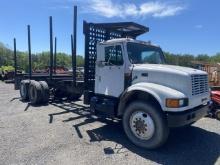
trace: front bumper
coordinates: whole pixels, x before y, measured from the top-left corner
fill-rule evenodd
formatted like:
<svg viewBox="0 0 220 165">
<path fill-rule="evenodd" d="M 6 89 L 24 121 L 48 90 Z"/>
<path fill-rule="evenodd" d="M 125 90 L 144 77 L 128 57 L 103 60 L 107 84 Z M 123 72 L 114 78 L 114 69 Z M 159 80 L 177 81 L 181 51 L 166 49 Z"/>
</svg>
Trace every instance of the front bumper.
<svg viewBox="0 0 220 165">
<path fill-rule="evenodd" d="M 191 124 L 192 123 L 208 115 L 210 111 L 209 104 L 205 105 L 204 105 L 188 110 L 187 110 L 183 112 L 168 112 L 167 114 L 167 118 L 169 127 L 179 127 Z"/>
</svg>

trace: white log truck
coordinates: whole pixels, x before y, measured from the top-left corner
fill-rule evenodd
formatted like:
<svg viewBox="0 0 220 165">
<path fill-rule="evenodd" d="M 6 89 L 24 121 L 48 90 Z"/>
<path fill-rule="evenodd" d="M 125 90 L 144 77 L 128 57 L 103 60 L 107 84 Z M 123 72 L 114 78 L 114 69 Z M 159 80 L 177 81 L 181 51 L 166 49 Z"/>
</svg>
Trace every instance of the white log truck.
<svg viewBox="0 0 220 165">
<path fill-rule="evenodd" d="M 98 115 L 105 115 L 108 117 L 121 118 L 125 132 L 128 137 L 135 145 L 149 149 L 157 148 L 163 145 L 167 141 L 170 127 L 178 127 L 190 125 L 208 114 L 209 110 L 209 102 L 210 98 L 207 73 L 202 71 L 184 67 L 177 66 L 165 65 L 165 58 L 161 48 L 150 43 L 136 40 L 136 37 L 149 31 L 149 28 L 132 22 L 114 23 L 99 23 L 97 24 L 84 22 L 85 48 L 84 82 L 70 79 L 62 79 L 39 76 L 30 77 L 32 81 L 26 80 L 22 81 L 20 89 L 21 97 L 25 100 L 29 99 L 31 103 L 48 102 L 49 90 L 64 94 L 71 94 L 75 98 L 79 98 L 84 92 L 84 103 L 90 105 L 91 111 Z"/>
<path fill-rule="evenodd" d="M 209 109 L 208 105 L 210 98 L 207 73 L 202 71 L 190 68 L 177 66 L 166 65 L 164 55 L 160 47 L 150 44 L 152 43 L 135 40 L 136 36 L 148 31 L 148 28 L 131 22 L 129 23 L 97 24 L 92 24 L 84 23 L 84 35 L 91 33 L 85 40 L 88 45 L 85 50 L 86 55 L 85 76 L 85 84 L 89 86 L 86 73 L 90 70 L 86 66 L 93 63 L 87 63 L 88 57 L 97 56 L 95 61 L 94 87 L 88 89 L 85 93 L 85 101 L 89 99 L 91 110 L 98 113 L 108 113 L 115 117 L 121 117 L 125 133 L 132 142 L 138 146 L 149 149 L 153 149 L 159 147 L 164 144 L 168 137 L 170 127 L 179 127 L 191 124 L 208 114 Z M 116 36 L 99 43 L 101 36 L 112 30 L 124 34 Z M 123 35 L 128 36 L 123 39 Z M 95 39 L 97 39 L 97 46 L 96 44 Z"/>
</svg>

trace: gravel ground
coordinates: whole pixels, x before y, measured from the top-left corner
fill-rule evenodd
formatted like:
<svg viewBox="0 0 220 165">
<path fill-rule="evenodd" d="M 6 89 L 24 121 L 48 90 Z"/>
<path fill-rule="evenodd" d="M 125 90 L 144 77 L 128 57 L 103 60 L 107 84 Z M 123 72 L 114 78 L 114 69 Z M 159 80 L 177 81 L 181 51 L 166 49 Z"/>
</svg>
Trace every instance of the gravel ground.
<svg viewBox="0 0 220 165">
<path fill-rule="evenodd" d="M 88 108 L 82 105 L 81 101 L 68 103 L 66 102 L 54 102 L 47 106 L 34 107 L 19 100 L 19 91 L 13 90 L 13 85 L 0 82 L 0 164 L 54 164 L 96 164 L 121 164 L 166 164 L 170 165 L 175 164 L 211 164 L 216 164 L 220 165 L 220 122 L 214 119 L 205 118 L 200 120 L 191 127 L 177 130 L 172 130 L 168 141 L 165 146 L 157 150 L 151 151 L 138 148 L 129 142 L 124 133 L 120 123 L 115 121 L 99 119 L 89 114 Z"/>
</svg>

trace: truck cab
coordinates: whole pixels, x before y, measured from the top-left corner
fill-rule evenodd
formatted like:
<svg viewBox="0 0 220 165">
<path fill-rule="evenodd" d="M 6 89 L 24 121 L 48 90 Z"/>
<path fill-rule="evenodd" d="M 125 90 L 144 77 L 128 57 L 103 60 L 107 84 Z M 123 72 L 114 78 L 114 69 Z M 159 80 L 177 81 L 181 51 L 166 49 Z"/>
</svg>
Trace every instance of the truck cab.
<svg viewBox="0 0 220 165">
<path fill-rule="evenodd" d="M 147 30 L 136 24 L 104 24 L 100 25 L 88 24 L 91 26 L 87 29 L 91 30 L 92 40 L 96 37 L 95 32 L 101 33 L 100 37 L 108 32 L 110 35 L 113 31 L 123 34 L 103 40 L 98 39 L 94 44 L 91 39 L 89 50 L 85 52 L 96 58 L 90 58 L 90 63 L 85 64 L 93 64 L 94 68 L 90 73 L 94 73 L 94 77 L 89 77 L 90 85 L 93 86 L 84 97 L 88 98 L 91 110 L 97 113 L 107 114 L 113 117 L 121 118 L 125 133 L 132 142 L 138 146 L 150 149 L 153 149 L 161 146 L 166 142 L 171 127 L 178 127 L 190 125 L 208 114 L 209 110 L 209 102 L 210 98 L 207 73 L 202 71 L 186 67 L 166 65 L 164 54 L 160 47 L 153 45 L 149 42 L 145 42 L 136 40 L 136 36 L 141 34 Z M 111 32 L 107 27 L 111 25 Z M 91 59 L 94 59 L 93 63 L 91 63 Z M 84 83 L 88 82 L 87 78 Z M 89 41 L 87 37 L 85 41 Z M 85 73 L 87 69 L 85 65 Z M 91 85 L 92 81 L 95 84 Z M 94 30 L 95 27 L 99 29 Z M 131 36 L 134 34 L 133 39 Z"/>
<path fill-rule="evenodd" d="M 97 48 L 96 72 L 95 79 L 95 93 L 106 96 L 116 97 L 116 98 L 120 97 L 125 90 L 133 90 L 134 86 L 144 87 L 142 88 L 148 88 L 151 92 L 149 91 L 158 101 L 163 110 L 172 112 L 176 111 L 178 112 L 193 108 L 200 105 L 209 103 L 209 91 L 207 77 L 207 73 L 200 70 L 177 66 L 166 65 L 164 54 L 160 47 L 155 46 L 150 43 L 127 38 L 122 39 L 114 39 L 98 43 Z M 180 107 L 169 107 L 166 101 L 166 97 L 180 99 L 181 105 Z M 159 93 L 158 89 L 164 90 L 165 92 L 160 91 Z M 161 94 L 167 95 L 162 98 Z M 154 88 L 158 88 L 156 92 Z"/>
<path fill-rule="evenodd" d="M 98 43 L 97 46 L 97 55 L 96 66 L 95 93 L 112 96 L 115 97 L 119 97 L 125 89 L 133 83 L 138 75 L 135 75 L 133 80 L 131 80 L 132 71 L 134 71 L 138 65 L 141 66 L 141 64 L 165 64 L 165 61 L 163 53 L 161 49 L 146 42 L 139 41 L 127 38 L 120 39 L 114 39 Z M 118 81 L 117 85 L 114 84 Z"/>
</svg>

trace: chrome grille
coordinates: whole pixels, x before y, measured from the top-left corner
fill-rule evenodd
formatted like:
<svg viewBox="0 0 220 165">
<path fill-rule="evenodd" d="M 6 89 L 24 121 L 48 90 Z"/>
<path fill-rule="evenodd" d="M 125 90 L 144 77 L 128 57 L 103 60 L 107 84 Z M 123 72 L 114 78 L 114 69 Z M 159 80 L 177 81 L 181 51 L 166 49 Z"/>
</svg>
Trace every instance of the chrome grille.
<svg viewBox="0 0 220 165">
<path fill-rule="evenodd" d="M 192 84 L 192 94 L 193 96 L 208 92 L 209 88 L 208 90 L 208 76 L 206 75 L 193 75 L 191 76 Z"/>
</svg>

